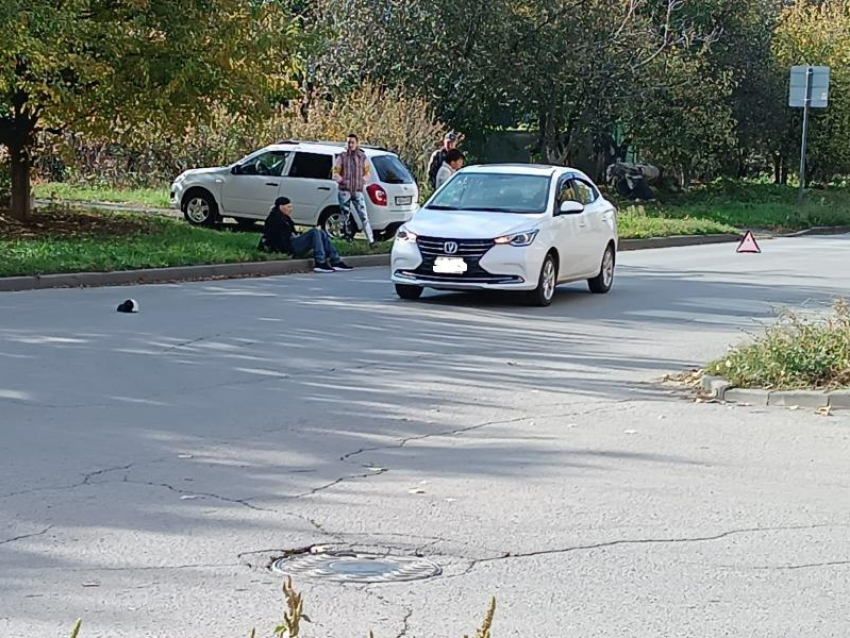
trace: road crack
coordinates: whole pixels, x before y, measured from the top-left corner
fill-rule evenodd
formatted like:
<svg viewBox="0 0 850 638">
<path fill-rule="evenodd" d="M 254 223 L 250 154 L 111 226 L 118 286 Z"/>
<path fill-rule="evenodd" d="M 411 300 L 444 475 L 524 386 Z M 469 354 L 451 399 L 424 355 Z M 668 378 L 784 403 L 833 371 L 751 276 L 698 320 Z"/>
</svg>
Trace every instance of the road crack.
<svg viewBox="0 0 850 638">
<path fill-rule="evenodd" d="M 405 613 L 401 620 L 401 628 L 394 638 L 404 638 L 408 633 L 410 629 L 410 620 L 413 614 L 413 610 L 405 605 L 389 601 L 382 595 L 369 589 L 374 585 L 367 585 L 361 590 L 366 593 L 366 594 L 375 598 L 383 604 L 401 609 Z"/>
<path fill-rule="evenodd" d="M 585 545 L 580 545 L 562 548 L 521 553 L 506 552 L 498 556 L 474 560 L 472 567 L 482 563 L 506 560 L 527 558 L 607 548 L 626 545 L 677 544 L 710 542 L 720 540 L 734 535 L 753 534 L 775 531 L 807 530 L 828 527 L 835 527 L 835 525 L 822 525 L 796 526 L 764 527 L 759 527 L 735 529 L 709 536 L 673 538 L 625 539 L 621 539 Z"/>
<path fill-rule="evenodd" d="M 239 499 L 227 497 L 212 493 L 187 490 L 183 490 L 166 483 L 162 483 L 142 481 L 134 481 L 126 479 L 122 483 L 163 488 L 182 495 L 187 495 L 213 499 L 235 504 L 238 504 L 255 511 L 270 512 L 275 512 L 278 510 L 256 506 L 246 499 Z"/>
<path fill-rule="evenodd" d="M 42 536 L 46 534 L 55 526 L 50 525 L 41 531 L 36 533 L 22 535 L 3 540 L 0 540 L 0 546 L 27 539 Z"/>
<path fill-rule="evenodd" d="M 812 563 L 796 565 L 777 566 L 765 567 L 757 567 L 752 569 L 760 570 L 779 571 L 809 569 L 813 569 L 838 566 L 845 566 L 850 565 L 850 560 L 841 560 L 839 561 L 833 561 L 818 563 Z"/>
</svg>

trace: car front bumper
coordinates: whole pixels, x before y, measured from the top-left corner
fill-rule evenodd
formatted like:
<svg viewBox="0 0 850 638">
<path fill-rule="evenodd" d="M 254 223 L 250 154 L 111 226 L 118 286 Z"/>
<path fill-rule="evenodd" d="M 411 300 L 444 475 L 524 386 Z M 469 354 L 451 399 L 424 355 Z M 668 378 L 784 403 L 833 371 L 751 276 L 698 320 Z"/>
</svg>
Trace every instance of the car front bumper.
<svg viewBox="0 0 850 638">
<path fill-rule="evenodd" d="M 182 206 L 182 200 L 185 189 L 181 183 L 177 182 L 177 183 L 172 184 L 170 191 L 170 207 L 175 209 L 180 210 Z"/>
<path fill-rule="evenodd" d="M 499 245 L 491 247 L 480 259 L 477 264 L 480 268 L 470 269 L 467 273 L 460 275 L 449 275 L 437 273 L 423 264 L 424 260 L 417 243 L 405 240 L 395 240 L 391 256 L 391 279 L 393 283 L 419 286 L 442 290 L 510 290 L 523 291 L 532 290 L 537 287 L 540 272 L 546 252 L 541 246 L 518 247 Z"/>
</svg>

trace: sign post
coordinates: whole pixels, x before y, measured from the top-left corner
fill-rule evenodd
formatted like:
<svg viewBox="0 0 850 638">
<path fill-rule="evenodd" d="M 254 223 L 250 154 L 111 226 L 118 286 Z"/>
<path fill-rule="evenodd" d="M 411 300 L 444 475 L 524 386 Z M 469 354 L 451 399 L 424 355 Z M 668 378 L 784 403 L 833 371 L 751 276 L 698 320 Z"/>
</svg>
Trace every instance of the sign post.
<svg viewBox="0 0 850 638">
<path fill-rule="evenodd" d="M 810 108 L 826 108 L 828 104 L 829 78 L 830 70 L 828 66 L 795 66 L 791 68 L 790 81 L 789 106 L 796 108 L 803 108 L 803 119 L 800 163 L 798 204 L 802 203 L 804 195 L 807 144 Z"/>
</svg>

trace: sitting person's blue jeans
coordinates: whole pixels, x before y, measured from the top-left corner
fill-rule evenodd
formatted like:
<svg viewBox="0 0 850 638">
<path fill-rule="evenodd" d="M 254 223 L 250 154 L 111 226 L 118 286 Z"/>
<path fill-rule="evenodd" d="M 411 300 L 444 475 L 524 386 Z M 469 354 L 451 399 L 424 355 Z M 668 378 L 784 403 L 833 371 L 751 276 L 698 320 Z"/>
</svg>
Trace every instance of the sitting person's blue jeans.
<svg viewBox="0 0 850 638">
<path fill-rule="evenodd" d="M 317 228 L 313 228 L 291 239 L 292 253 L 294 257 L 306 257 L 311 250 L 317 264 L 323 264 L 328 263 L 334 265 L 340 262 L 340 257 L 337 251 L 326 232 Z"/>
</svg>

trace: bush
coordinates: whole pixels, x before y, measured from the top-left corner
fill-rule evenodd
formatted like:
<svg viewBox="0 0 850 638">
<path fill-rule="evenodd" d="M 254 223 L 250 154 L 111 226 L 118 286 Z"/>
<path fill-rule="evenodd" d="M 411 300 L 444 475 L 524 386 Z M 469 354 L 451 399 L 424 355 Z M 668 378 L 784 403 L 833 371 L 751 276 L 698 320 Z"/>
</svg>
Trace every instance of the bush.
<svg viewBox="0 0 850 638">
<path fill-rule="evenodd" d="M 708 373 L 722 376 L 738 387 L 760 387 L 770 389 L 798 389 L 807 388 L 826 389 L 850 386 L 850 305 L 844 300 L 835 302 L 832 315 L 807 318 L 789 311 L 782 312 L 777 323 L 767 328 L 766 333 L 749 346 L 732 349 L 726 357 L 711 364 L 707 369 Z"/>
<path fill-rule="evenodd" d="M 350 132 L 356 132 L 363 143 L 381 146 L 396 152 L 418 177 L 424 177 L 428 158 L 444 134 L 445 126 L 436 120 L 430 103 L 423 99 L 407 97 L 397 90 L 385 90 L 366 85 L 336 102 L 316 101 L 310 106 L 306 120 L 300 104 L 293 103 L 279 109 L 268 118 L 259 122 L 242 114 L 232 114 L 221 108 L 215 110 L 211 121 L 204 125 L 187 129 L 185 135 L 179 138 L 152 129 L 105 140 L 75 134 L 56 139 L 44 138 L 45 152 L 41 154 L 37 167 L 43 177 L 60 178 L 74 183 L 111 187 L 141 187 L 167 184 L 179 173 L 189 168 L 229 164 L 247 153 L 282 139 L 331 140 L 343 141 Z"/>
</svg>

